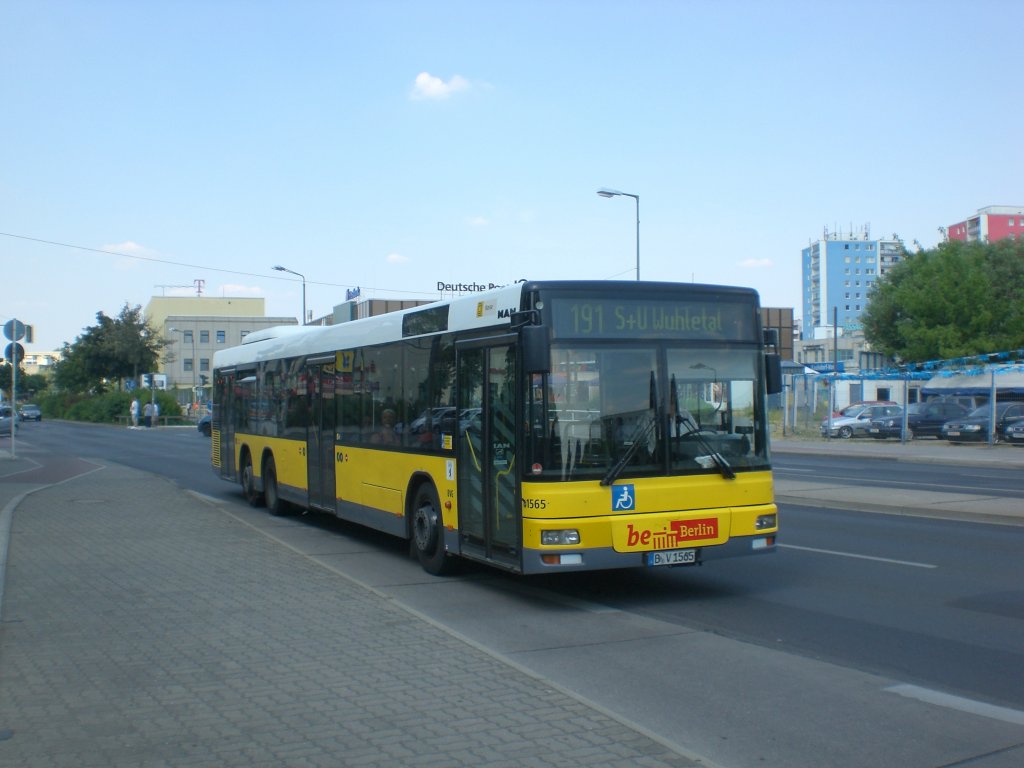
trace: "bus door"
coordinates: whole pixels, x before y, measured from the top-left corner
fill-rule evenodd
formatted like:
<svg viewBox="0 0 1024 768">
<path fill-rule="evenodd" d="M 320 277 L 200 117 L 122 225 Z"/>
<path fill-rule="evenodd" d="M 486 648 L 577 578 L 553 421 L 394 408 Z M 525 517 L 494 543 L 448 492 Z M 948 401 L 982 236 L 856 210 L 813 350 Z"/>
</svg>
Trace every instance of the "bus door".
<svg viewBox="0 0 1024 768">
<path fill-rule="evenodd" d="M 483 340 L 461 342 L 456 345 L 458 423 L 457 432 L 458 499 L 461 548 L 463 554 L 516 568 L 519 564 L 521 519 L 518 476 L 518 449 L 516 409 L 516 347 L 514 335 Z"/>
<path fill-rule="evenodd" d="M 307 448 L 306 455 L 309 507 L 335 512 L 335 464 L 334 460 L 335 434 L 335 370 L 334 359 L 332 355 L 329 363 L 313 360 L 309 361 L 306 373 L 306 383 L 310 406 L 310 421 L 307 428 Z"/>
</svg>

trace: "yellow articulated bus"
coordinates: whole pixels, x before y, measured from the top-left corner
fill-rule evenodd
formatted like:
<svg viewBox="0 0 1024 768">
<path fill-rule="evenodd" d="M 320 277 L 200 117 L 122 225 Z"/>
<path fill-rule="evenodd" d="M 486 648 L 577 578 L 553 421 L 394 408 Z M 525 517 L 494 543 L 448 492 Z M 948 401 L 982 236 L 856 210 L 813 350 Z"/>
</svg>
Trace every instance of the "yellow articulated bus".
<svg viewBox="0 0 1024 768">
<path fill-rule="evenodd" d="M 461 557 L 522 574 L 699 564 L 714 558 L 774 552 L 778 528 L 770 467 L 766 396 L 782 389 L 779 359 L 761 326 L 758 293 L 745 288 L 650 282 L 523 282 L 495 290 L 333 326 L 272 328 L 250 334 L 242 345 L 218 352 L 214 359 L 213 467 L 222 478 L 239 483 L 251 505 L 266 505 L 272 514 L 314 509 L 405 538 L 428 573 L 443 574 Z"/>
</svg>

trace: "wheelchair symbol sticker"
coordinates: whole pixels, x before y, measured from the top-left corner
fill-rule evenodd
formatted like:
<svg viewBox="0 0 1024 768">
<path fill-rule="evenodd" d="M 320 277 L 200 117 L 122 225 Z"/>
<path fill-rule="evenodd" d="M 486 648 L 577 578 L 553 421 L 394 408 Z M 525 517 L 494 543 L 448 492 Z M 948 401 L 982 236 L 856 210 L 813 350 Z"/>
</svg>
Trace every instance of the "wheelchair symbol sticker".
<svg viewBox="0 0 1024 768">
<path fill-rule="evenodd" d="M 629 511 L 635 509 L 635 496 L 633 484 L 626 484 L 622 485 L 612 485 L 612 511 Z"/>
</svg>

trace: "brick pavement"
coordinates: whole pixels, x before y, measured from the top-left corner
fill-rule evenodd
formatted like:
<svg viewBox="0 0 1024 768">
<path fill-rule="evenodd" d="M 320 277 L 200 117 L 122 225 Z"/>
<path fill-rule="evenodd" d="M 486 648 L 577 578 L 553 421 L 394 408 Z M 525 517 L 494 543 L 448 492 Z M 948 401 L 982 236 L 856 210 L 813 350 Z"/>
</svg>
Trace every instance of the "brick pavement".
<svg viewBox="0 0 1024 768">
<path fill-rule="evenodd" d="M 55 485 L 17 487 L 35 491 L 21 499 L 12 515 L 0 633 L 0 766 L 693 766 L 699 764 L 614 718 L 414 616 L 392 602 L 272 540 L 161 478 L 114 465 Z"/>
</svg>

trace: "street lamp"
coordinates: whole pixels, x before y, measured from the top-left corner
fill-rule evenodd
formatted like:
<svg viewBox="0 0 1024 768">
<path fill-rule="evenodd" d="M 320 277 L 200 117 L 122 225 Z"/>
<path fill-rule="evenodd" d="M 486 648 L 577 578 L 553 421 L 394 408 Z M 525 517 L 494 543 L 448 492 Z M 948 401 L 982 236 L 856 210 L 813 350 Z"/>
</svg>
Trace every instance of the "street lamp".
<svg viewBox="0 0 1024 768">
<path fill-rule="evenodd" d="M 640 281 L 640 229 L 639 206 L 639 195 L 622 192 L 617 190 L 602 188 L 597 191 L 597 194 L 602 197 L 609 198 L 617 196 L 622 196 L 634 198 L 636 205 L 636 280 Z"/>
<path fill-rule="evenodd" d="M 190 332 L 191 336 L 192 350 L 193 383 L 192 392 L 192 400 L 196 402 L 198 397 L 197 372 L 197 366 L 195 336 L 195 331 L 187 331 L 171 327 L 167 329 L 172 332 L 185 334 Z"/>
<path fill-rule="evenodd" d="M 303 302 L 302 325 L 306 325 L 306 281 L 305 276 L 300 273 L 294 271 L 286 268 L 280 265 L 273 266 L 274 270 L 292 274 L 298 276 L 302 279 Z"/>
<path fill-rule="evenodd" d="M 717 372 L 715 368 L 706 364 L 702 362 L 698 362 L 690 366 L 691 369 L 698 370 L 710 370 L 712 374 L 714 380 L 717 381 Z"/>
</svg>

